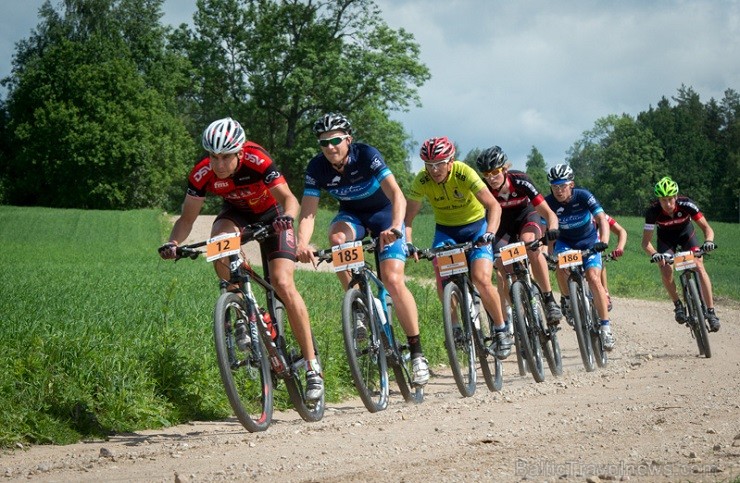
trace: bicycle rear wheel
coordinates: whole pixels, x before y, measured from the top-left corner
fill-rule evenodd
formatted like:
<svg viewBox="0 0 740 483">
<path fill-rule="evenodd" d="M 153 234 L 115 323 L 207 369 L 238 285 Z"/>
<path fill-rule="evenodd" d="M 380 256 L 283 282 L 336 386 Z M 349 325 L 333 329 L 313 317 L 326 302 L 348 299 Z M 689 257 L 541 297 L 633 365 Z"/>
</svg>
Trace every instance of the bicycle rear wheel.
<svg viewBox="0 0 740 483">
<path fill-rule="evenodd" d="M 474 328 L 477 332 L 476 336 L 477 344 L 476 349 L 483 376 L 489 391 L 500 391 L 503 385 L 502 374 L 502 362 L 488 351 L 488 345 L 494 342 L 494 332 L 492 319 L 488 314 L 483 306 L 479 296 L 476 292 L 474 295 L 474 304 L 477 306 L 479 315 L 479 327 Z"/>
<path fill-rule="evenodd" d="M 520 339 L 519 343 L 527 363 L 528 368 L 531 372 L 533 377 L 536 382 L 543 382 L 545 378 L 544 373 L 544 366 L 542 358 L 542 348 L 535 324 L 537 323 L 527 290 L 522 282 L 517 280 L 512 284 L 511 291 L 511 295 L 515 317 L 515 329 Z"/>
<path fill-rule="evenodd" d="M 385 351 L 382 345 L 380 330 L 372 311 L 363 299 L 363 295 L 358 289 L 352 288 L 345 293 L 342 306 L 342 324 L 345 349 L 350 370 L 354 384 L 363 403 L 369 412 L 373 413 L 386 409 L 389 397 L 389 384 Z"/>
<path fill-rule="evenodd" d="M 214 312 L 214 338 L 219 370 L 228 400 L 238 420 L 250 432 L 264 431 L 270 426 L 273 413 L 273 388 L 269 362 L 263 345 L 254 324 L 247 324 L 255 329 L 251 331 L 251 343 L 244 353 L 237 348 L 234 329 L 237 320 L 249 321 L 248 312 L 243 305 L 244 301 L 235 293 L 225 292 L 218 298 Z"/>
<path fill-rule="evenodd" d="M 454 282 L 448 282 L 444 289 L 443 296 L 443 316 L 445 336 L 445 346 L 447 351 L 451 369 L 458 389 L 462 396 L 469 397 L 475 393 L 476 386 L 475 347 L 472 338 L 472 326 L 470 312 L 468 308 L 468 302 L 464 300 L 461 288 Z"/>
<path fill-rule="evenodd" d="M 325 397 L 323 394 L 318 401 L 307 401 L 305 397 L 305 390 L 306 360 L 303 356 L 299 345 L 292 334 L 292 331 L 286 331 L 278 337 L 277 345 L 279 349 L 285 356 L 287 362 L 290 367 L 290 376 L 284 380 L 289 397 L 295 409 L 304 421 L 311 422 L 315 422 L 322 419 L 325 411 Z M 312 339 L 315 353 L 314 355 L 318 362 L 321 363 L 316 340 L 312 333 Z"/>
<path fill-rule="evenodd" d="M 687 307 L 690 320 L 691 329 L 697 342 L 699 353 L 707 358 L 711 358 L 711 349 L 709 343 L 709 338 L 698 287 L 695 279 L 693 277 L 689 279 L 687 289 Z"/>
<path fill-rule="evenodd" d="M 571 301 L 571 310 L 574 321 L 574 327 L 583 364 L 587 372 L 591 372 L 595 370 L 595 359 L 591 345 L 590 330 L 590 314 L 585 308 L 585 298 L 580 284 L 576 281 L 571 279 L 568 283 Z"/>
</svg>

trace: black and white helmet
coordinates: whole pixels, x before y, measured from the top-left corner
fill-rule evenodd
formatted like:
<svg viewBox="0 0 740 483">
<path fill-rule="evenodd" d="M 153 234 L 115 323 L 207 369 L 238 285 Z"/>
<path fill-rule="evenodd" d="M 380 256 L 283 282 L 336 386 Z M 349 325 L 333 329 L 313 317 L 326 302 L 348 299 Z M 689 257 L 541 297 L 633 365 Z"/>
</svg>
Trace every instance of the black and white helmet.
<svg viewBox="0 0 740 483">
<path fill-rule="evenodd" d="M 476 164 L 480 172 L 485 173 L 505 166 L 508 160 L 507 156 L 499 146 L 495 145 L 486 149 L 479 154 L 476 160 Z"/>
<path fill-rule="evenodd" d="M 313 132 L 318 136 L 326 132 L 337 130 L 343 131 L 347 134 L 352 134 L 352 127 L 350 122 L 343 114 L 330 112 L 325 114 L 314 123 L 313 128 Z"/>
<path fill-rule="evenodd" d="M 204 131 L 202 137 L 202 145 L 204 149 L 210 153 L 217 154 L 231 154 L 239 152 L 246 141 L 245 131 L 237 121 L 231 118 L 224 118 L 212 122 Z"/>
<path fill-rule="evenodd" d="M 573 181 L 574 177 L 574 173 L 571 167 L 567 164 L 557 164 L 550 169 L 547 175 L 548 181 L 552 184 L 557 184 L 568 181 Z"/>
</svg>

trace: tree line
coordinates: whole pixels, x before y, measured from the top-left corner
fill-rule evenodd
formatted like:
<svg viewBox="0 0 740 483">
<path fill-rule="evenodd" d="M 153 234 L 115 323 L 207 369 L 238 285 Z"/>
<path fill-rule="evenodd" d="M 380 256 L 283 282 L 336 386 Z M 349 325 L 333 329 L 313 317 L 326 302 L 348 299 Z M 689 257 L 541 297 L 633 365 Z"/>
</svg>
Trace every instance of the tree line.
<svg viewBox="0 0 740 483">
<path fill-rule="evenodd" d="M 39 10 L 39 23 L 28 38 L 17 42 L 11 75 L 1 81 L 8 93 L 0 101 L 0 203 L 103 209 L 158 207 L 176 211 L 182 198 L 185 175 L 201 153 L 199 144 L 202 128 L 216 118 L 231 116 L 243 123 L 249 137 L 270 151 L 294 190 L 300 194 L 306 162 L 319 151 L 310 126 L 325 111 L 341 111 L 350 117 L 357 128 L 356 139 L 378 146 L 403 188 L 411 181 L 411 158 L 417 149 L 403 125 L 389 118 L 392 112 L 421 106 L 417 90 L 431 77 L 428 68 L 418 60 L 420 48 L 408 31 L 389 28 L 373 0 L 198 0 L 192 25 L 162 26 L 162 0 L 63 0 L 55 7 L 47 0 Z M 732 89 L 726 90 L 722 100 L 703 103 L 694 89 L 682 85 L 671 99 L 664 98 L 636 116 L 614 114 L 598 120 L 566 153 L 566 160 L 576 170 L 577 182 L 593 191 L 611 214 L 640 215 L 653 196 L 652 187 L 661 176 L 672 175 L 684 192 L 696 200 L 711 219 L 737 222 L 740 188 L 740 96 Z M 544 158 L 534 145 L 527 159 L 527 171 L 547 193 Z M 475 148 L 464 159 L 470 164 L 481 149 Z"/>
</svg>

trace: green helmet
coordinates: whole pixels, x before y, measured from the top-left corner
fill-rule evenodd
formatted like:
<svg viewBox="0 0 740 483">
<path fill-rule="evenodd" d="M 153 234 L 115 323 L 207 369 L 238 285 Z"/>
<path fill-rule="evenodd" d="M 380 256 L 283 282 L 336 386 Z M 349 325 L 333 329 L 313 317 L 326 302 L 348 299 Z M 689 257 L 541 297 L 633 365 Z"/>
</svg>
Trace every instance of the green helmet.
<svg viewBox="0 0 740 483">
<path fill-rule="evenodd" d="M 678 186 L 676 182 L 672 180 L 670 176 L 666 176 L 659 180 L 655 186 L 654 191 L 657 197 L 663 197 L 676 196 L 678 193 Z"/>
</svg>

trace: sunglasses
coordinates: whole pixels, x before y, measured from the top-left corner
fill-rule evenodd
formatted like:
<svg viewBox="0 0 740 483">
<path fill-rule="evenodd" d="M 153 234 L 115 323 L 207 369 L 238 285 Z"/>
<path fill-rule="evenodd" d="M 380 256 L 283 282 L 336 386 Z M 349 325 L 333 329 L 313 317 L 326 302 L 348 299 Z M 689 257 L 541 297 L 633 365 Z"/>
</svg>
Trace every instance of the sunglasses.
<svg viewBox="0 0 740 483">
<path fill-rule="evenodd" d="M 492 177 L 496 176 L 502 172 L 504 168 L 503 167 L 499 167 L 489 171 L 483 172 L 482 175 L 484 177 Z"/>
<path fill-rule="evenodd" d="M 433 170 L 440 169 L 450 161 L 450 158 L 447 159 L 433 163 L 424 162 L 425 168 L 429 170 Z"/>
<path fill-rule="evenodd" d="M 343 140 L 349 137 L 349 135 L 342 135 L 340 136 L 334 137 L 326 139 L 319 139 L 318 142 L 321 147 L 336 146 L 340 144 Z"/>
</svg>

